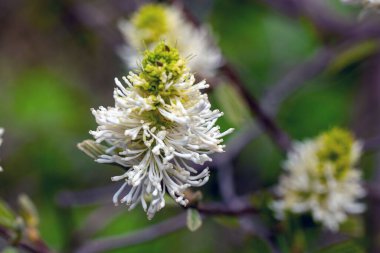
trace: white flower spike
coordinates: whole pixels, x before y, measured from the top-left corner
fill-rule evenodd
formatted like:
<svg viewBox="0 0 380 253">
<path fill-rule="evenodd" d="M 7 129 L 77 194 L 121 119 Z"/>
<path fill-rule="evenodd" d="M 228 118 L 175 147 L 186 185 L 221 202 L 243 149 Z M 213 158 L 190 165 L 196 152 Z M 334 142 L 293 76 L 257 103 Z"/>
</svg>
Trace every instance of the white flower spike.
<svg viewBox="0 0 380 253">
<path fill-rule="evenodd" d="M 98 110 L 91 110 L 98 124 L 97 130 L 89 132 L 95 137 L 96 143 L 87 141 L 78 146 L 92 157 L 97 157 L 96 161 L 100 163 L 111 163 L 118 164 L 126 168 L 126 172 L 122 175 L 113 177 L 113 181 L 124 181 L 123 185 L 113 198 L 115 204 L 124 203 L 131 209 L 141 203 L 149 218 L 165 206 L 164 196 L 166 192 L 178 203 L 185 206 L 188 202 L 183 192 L 190 187 L 200 187 L 209 180 L 209 172 L 208 167 L 199 173 L 190 164 L 197 164 L 202 165 L 211 159 L 209 155 L 216 152 L 223 152 L 222 137 L 232 132 L 232 128 L 222 134 L 216 124 L 217 119 L 224 114 L 217 110 L 211 110 L 211 106 L 206 94 L 202 94 L 200 90 L 209 87 L 204 81 L 195 84 L 195 78 L 187 69 L 185 60 L 180 57 L 177 50 L 162 42 L 157 45 L 153 51 L 147 50 L 141 63 L 141 70 L 135 73 L 131 71 L 128 76 L 123 78 L 123 84 L 119 79 L 115 79 L 117 87 L 114 92 L 115 106 L 106 108 L 101 106 Z"/>
<path fill-rule="evenodd" d="M 366 206 L 356 201 L 365 196 L 365 191 L 361 183 L 361 172 L 355 168 L 361 154 L 361 146 L 360 142 L 354 140 L 353 136 L 348 132 L 334 127 L 334 129 L 321 135 L 313 140 L 307 140 L 303 142 L 295 143 L 293 150 L 289 153 L 288 158 L 284 165 L 285 172 L 280 181 L 277 191 L 281 199 L 273 203 L 273 207 L 276 212 L 278 218 L 282 219 L 287 211 L 295 213 L 311 213 L 314 220 L 321 223 L 326 228 L 330 230 L 335 231 L 339 229 L 339 225 L 346 220 L 348 214 L 355 214 L 363 212 Z"/>
<path fill-rule="evenodd" d="M 370 14 L 375 12 L 378 13 L 380 12 L 380 0 L 341 0 L 342 2 L 346 4 L 359 5 L 363 6 L 363 10 L 360 15 L 359 18 L 362 18 L 367 16 Z"/>
<path fill-rule="evenodd" d="M 380 0 L 342 0 L 343 3 L 350 4 L 362 4 L 363 6 L 372 7 L 379 7 L 380 5 Z"/>
<path fill-rule="evenodd" d="M 119 27 L 128 45 L 123 47 L 120 52 L 121 57 L 125 60 L 129 68 L 135 69 L 139 61 L 140 52 L 144 51 L 146 48 L 151 49 L 155 47 L 160 41 L 164 41 L 171 46 L 176 47 L 182 56 L 191 58 L 188 65 L 192 72 L 206 78 L 214 76 L 216 69 L 222 65 L 222 57 L 220 51 L 212 42 L 208 29 L 204 27 L 197 28 L 192 24 L 187 21 L 179 7 L 175 6 L 170 6 L 162 4 L 148 4 L 141 7 L 132 17 L 129 21 L 121 21 Z"/>
</svg>

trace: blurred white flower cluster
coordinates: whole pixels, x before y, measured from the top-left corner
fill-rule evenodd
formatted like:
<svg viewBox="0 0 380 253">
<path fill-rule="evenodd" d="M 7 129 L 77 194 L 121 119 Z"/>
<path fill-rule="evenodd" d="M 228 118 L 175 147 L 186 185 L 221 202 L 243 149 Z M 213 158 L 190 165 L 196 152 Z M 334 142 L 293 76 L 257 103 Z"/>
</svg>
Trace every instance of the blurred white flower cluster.
<svg viewBox="0 0 380 253">
<path fill-rule="evenodd" d="M 222 57 L 219 50 L 213 43 L 208 29 L 204 27 L 196 27 L 187 21 L 179 7 L 160 4 L 147 4 L 142 7 L 127 21 L 121 21 L 119 27 L 128 45 L 123 47 L 120 51 L 120 55 L 131 69 L 135 69 L 140 61 L 139 57 L 144 50 L 154 48 L 160 41 L 164 41 L 169 45 L 177 48 L 182 56 L 191 58 L 188 65 L 192 72 L 198 74 L 203 77 L 212 77 L 215 73 L 217 69 L 222 63 Z"/>
<path fill-rule="evenodd" d="M 354 4 L 360 4 L 371 7 L 378 7 L 380 4 L 380 0 L 342 0 L 343 3 Z"/>
<path fill-rule="evenodd" d="M 355 214 L 363 212 L 366 207 L 362 204 L 357 202 L 357 199 L 365 196 L 365 191 L 361 184 L 361 172 L 355 168 L 361 154 L 361 144 L 348 132 L 341 129 L 335 128 L 330 131 L 323 134 L 313 140 L 307 140 L 303 142 L 295 143 L 293 149 L 289 154 L 284 166 L 285 171 L 283 176 L 281 177 L 277 192 L 281 198 L 273 203 L 273 207 L 279 219 L 283 219 L 287 211 L 295 213 L 311 213 L 314 220 L 321 223 L 326 228 L 334 231 L 339 229 L 339 225 L 346 220 L 348 214 Z"/>
<path fill-rule="evenodd" d="M 128 205 L 130 209 L 141 203 L 149 218 L 153 217 L 155 213 L 165 206 L 164 196 L 166 192 L 178 203 L 185 206 L 188 202 L 184 195 L 186 189 L 193 186 L 201 186 L 209 180 L 209 172 L 208 167 L 199 173 L 190 164 L 197 164 L 202 165 L 207 161 L 211 161 L 209 155 L 215 152 L 223 152 L 222 137 L 232 132 L 232 128 L 221 134 L 219 127 L 215 125 L 217 120 L 223 113 L 217 110 L 212 110 L 207 96 L 199 91 L 209 86 L 203 81 L 195 84 L 195 78 L 188 70 L 185 59 L 181 58 L 178 50 L 161 41 L 153 50 L 145 50 L 140 71 L 130 72 L 128 76 L 123 78 L 123 83 L 115 79 L 117 87 L 114 92 L 115 106 L 106 108 L 101 106 L 98 110 L 92 110 L 98 124 L 97 130 L 90 132 L 97 142 L 85 141 L 78 146 L 99 163 L 110 163 L 119 164 L 127 170 L 123 175 L 112 177 L 113 181 L 123 180 L 124 184 L 114 196 L 113 200 L 115 204 L 120 202 Z"/>
<path fill-rule="evenodd" d="M 2 136 L 4 132 L 4 129 L 2 128 L 0 128 L 0 146 L 1 146 L 3 141 Z M 0 165 L 0 171 L 3 171 L 3 169 Z"/>
<path fill-rule="evenodd" d="M 341 0 L 343 3 L 356 5 L 360 5 L 364 7 L 364 9 L 360 16 L 362 17 L 367 15 L 370 11 L 375 10 L 373 11 L 379 12 L 380 10 L 380 0 Z"/>
</svg>

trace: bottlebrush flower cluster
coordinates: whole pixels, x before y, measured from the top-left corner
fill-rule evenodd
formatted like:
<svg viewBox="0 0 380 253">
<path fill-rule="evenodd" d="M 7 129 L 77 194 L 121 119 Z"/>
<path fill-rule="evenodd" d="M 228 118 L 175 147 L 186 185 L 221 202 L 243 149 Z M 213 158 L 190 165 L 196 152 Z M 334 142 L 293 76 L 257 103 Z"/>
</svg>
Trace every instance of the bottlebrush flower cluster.
<svg viewBox="0 0 380 253">
<path fill-rule="evenodd" d="M 182 56 L 192 58 L 188 65 L 192 72 L 200 75 L 203 77 L 212 77 L 215 73 L 216 69 L 222 64 L 222 57 L 219 50 L 212 42 L 210 38 L 208 29 L 204 27 L 196 27 L 187 21 L 179 7 L 160 4 L 148 4 L 143 6 L 134 14 L 130 20 L 120 22 L 120 29 L 128 45 L 122 48 L 120 55 L 131 69 L 135 69 L 139 62 L 140 53 L 146 49 L 153 49 L 160 41 L 164 41 L 171 46 L 177 48 Z"/>
<path fill-rule="evenodd" d="M 360 5 L 364 7 L 364 11 L 361 16 L 365 15 L 368 11 L 373 10 L 378 11 L 376 12 L 380 11 L 380 0 L 342 0 L 343 3 L 349 4 L 353 4 Z"/>
<path fill-rule="evenodd" d="M 113 181 L 124 181 L 123 185 L 113 198 L 114 204 L 125 203 L 131 210 L 140 202 L 150 218 L 166 205 L 164 196 L 166 192 L 178 203 L 185 206 L 188 202 L 184 195 L 184 191 L 190 187 L 200 187 L 209 180 L 209 172 L 208 167 L 199 173 L 190 164 L 197 164 L 202 165 L 211 159 L 209 155 L 216 152 L 223 152 L 222 137 L 232 132 L 232 128 L 222 134 L 215 122 L 223 113 L 217 110 L 211 110 L 211 106 L 207 96 L 199 91 L 208 87 L 205 81 L 195 83 L 194 75 L 190 73 L 186 65 L 186 60 L 180 57 L 178 50 L 161 41 L 153 50 L 145 50 L 140 70 L 135 72 L 130 72 L 128 76 L 123 78 L 123 84 L 120 80 L 115 79 L 117 87 L 114 92 L 115 106 L 106 108 L 102 107 L 92 111 L 98 125 L 97 130 L 90 132 L 97 142 L 83 142 L 79 147 L 92 157 L 96 157 L 96 162 L 119 164 L 127 170 L 123 175 L 112 177 Z"/>
<path fill-rule="evenodd" d="M 356 4 L 361 4 L 365 6 L 372 7 L 379 7 L 380 5 L 380 1 L 378 0 L 343 0 L 341 1 L 345 3 Z"/>
<path fill-rule="evenodd" d="M 293 150 L 289 153 L 288 158 L 284 165 L 285 172 L 281 178 L 277 191 L 281 198 L 279 201 L 274 202 L 273 206 L 279 218 L 283 218 L 286 211 L 297 213 L 303 213 L 310 212 L 315 221 L 321 222 L 323 226 L 331 230 L 338 230 L 340 224 L 346 220 L 348 214 L 354 214 L 363 212 L 365 208 L 363 204 L 357 202 L 357 199 L 366 195 L 361 183 L 361 172 L 355 168 L 361 154 L 361 143 L 355 140 L 351 133 L 341 129 L 336 128 L 323 134 L 312 140 L 307 140 L 303 142 L 295 143 Z"/>
</svg>

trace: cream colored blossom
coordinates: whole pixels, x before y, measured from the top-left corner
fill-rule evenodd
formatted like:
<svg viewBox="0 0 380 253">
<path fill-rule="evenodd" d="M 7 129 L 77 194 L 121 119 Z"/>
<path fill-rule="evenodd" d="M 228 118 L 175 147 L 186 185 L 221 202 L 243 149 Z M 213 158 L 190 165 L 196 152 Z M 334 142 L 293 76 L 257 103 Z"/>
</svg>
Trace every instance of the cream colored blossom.
<svg viewBox="0 0 380 253">
<path fill-rule="evenodd" d="M 343 3 L 354 4 L 361 4 L 365 6 L 374 7 L 378 7 L 380 4 L 380 0 L 342 0 Z"/>
<path fill-rule="evenodd" d="M 368 15 L 370 12 L 374 11 L 379 12 L 380 10 L 380 0 L 340 0 L 344 3 L 348 4 L 359 5 L 363 6 L 363 10 L 360 16 L 361 18 Z"/>
<path fill-rule="evenodd" d="M 145 51 L 141 66 L 141 70 L 136 72 L 130 72 L 127 77 L 123 77 L 122 81 L 115 79 L 117 87 L 114 92 L 115 106 L 106 108 L 101 106 L 98 110 L 93 109 L 92 112 L 99 126 L 96 130 L 90 132 L 97 142 L 86 141 L 80 144 L 80 148 L 92 157 L 96 157 L 96 162 L 119 164 L 127 170 L 123 175 L 112 177 L 113 181 L 124 181 L 123 185 L 113 198 L 114 204 L 125 203 L 131 209 L 141 203 L 149 218 L 153 217 L 155 213 L 165 206 L 164 194 L 168 193 L 175 201 L 185 206 L 188 202 L 183 192 L 188 188 L 201 186 L 209 180 L 209 172 L 208 167 L 200 172 L 193 168 L 192 163 L 202 165 L 211 159 L 209 155 L 216 152 L 223 152 L 222 137 L 230 133 L 232 129 L 222 133 L 216 123 L 217 119 L 223 114 L 217 110 L 212 110 L 207 96 L 199 91 L 208 87 L 205 81 L 195 83 L 195 78 L 187 69 L 185 60 L 180 57 L 177 50 L 164 43 L 160 43 L 151 51 Z"/>
<path fill-rule="evenodd" d="M 365 195 L 365 191 L 362 186 L 361 173 L 355 166 L 359 159 L 361 154 L 361 146 L 360 142 L 354 140 L 351 134 L 341 129 L 334 129 L 329 132 L 325 133 L 313 140 L 307 140 L 303 142 L 298 142 L 294 144 L 293 149 L 289 154 L 287 160 L 284 164 L 284 175 L 280 177 L 280 182 L 277 191 L 281 198 L 280 200 L 274 202 L 273 207 L 277 214 L 278 218 L 284 218 L 286 211 L 297 213 L 310 213 L 315 221 L 322 223 L 323 226 L 331 230 L 338 230 L 340 224 L 346 220 L 348 214 L 355 214 L 363 212 L 365 208 L 363 204 L 359 203 L 357 200 Z"/>
<path fill-rule="evenodd" d="M 119 27 L 128 45 L 123 47 L 120 51 L 120 54 L 127 64 L 129 68 L 134 69 L 138 67 L 140 52 L 144 51 L 146 48 L 151 49 L 155 47 L 160 41 L 164 41 L 171 46 L 175 46 L 179 51 L 181 56 L 190 58 L 188 65 L 192 72 L 199 74 L 203 77 L 212 77 L 215 73 L 216 69 L 222 65 L 222 58 L 219 49 L 212 43 L 209 30 L 204 27 L 196 27 L 187 21 L 180 9 L 176 6 L 170 6 L 162 4 L 148 4 L 143 6 L 134 14 L 130 20 L 121 21 Z"/>
</svg>

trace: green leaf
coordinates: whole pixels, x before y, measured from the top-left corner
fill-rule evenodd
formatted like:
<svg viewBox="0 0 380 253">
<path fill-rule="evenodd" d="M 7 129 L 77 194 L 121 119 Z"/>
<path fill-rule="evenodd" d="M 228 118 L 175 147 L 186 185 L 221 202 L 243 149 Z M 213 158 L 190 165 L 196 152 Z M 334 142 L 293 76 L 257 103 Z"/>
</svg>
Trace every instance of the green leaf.
<svg viewBox="0 0 380 253">
<path fill-rule="evenodd" d="M 20 127 L 24 126 L 28 126 L 29 131 L 36 131 L 33 129 L 46 130 L 59 126 L 60 131 L 63 129 L 75 129 L 83 124 L 82 115 L 89 110 L 82 107 L 84 101 L 81 97 L 81 91 L 79 91 L 73 82 L 63 75 L 51 70 L 51 68 L 41 68 L 35 67 L 19 73 L 11 86 L 12 88 L 7 95 L 10 101 L 8 113 L 17 115 L 17 123 Z M 44 108 L 44 113 L 39 113 L 39 108 Z M 39 115 L 37 121 L 35 115 Z"/>
<path fill-rule="evenodd" d="M 213 220 L 219 224 L 226 227 L 231 228 L 238 228 L 240 226 L 239 221 L 237 217 L 220 216 L 216 216 L 212 218 L 214 219 Z"/>
<path fill-rule="evenodd" d="M 236 127 L 240 126 L 250 118 L 250 115 L 246 105 L 241 97 L 237 92 L 231 85 L 227 84 L 221 84 L 215 87 L 214 93 L 220 108 L 224 113 L 225 117 Z"/>
<path fill-rule="evenodd" d="M 16 219 L 14 214 L 13 212 L 3 200 L 0 200 L 0 225 L 8 228 L 12 228 L 14 227 L 15 219 Z"/>
<path fill-rule="evenodd" d="M 364 222 L 362 217 L 358 216 L 350 216 L 340 227 L 340 232 L 347 234 L 354 237 L 359 237 L 364 235 L 365 233 Z"/>
<path fill-rule="evenodd" d="M 349 65 L 356 62 L 361 60 L 373 54 L 378 48 L 379 47 L 376 41 L 372 40 L 369 40 L 355 45 L 349 48 L 336 57 L 332 63 L 330 65 L 328 70 L 332 72 L 338 72 L 340 71 Z"/>
<path fill-rule="evenodd" d="M 18 253 L 20 252 L 17 248 L 13 247 L 8 247 L 4 248 L 1 252 L 2 253 Z"/>
<path fill-rule="evenodd" d="M 200 228 L 202 224 L 202 219 L 199 213 L 196 209 L 189 208 L 188 210 L 187 208 L 187 226 L 190 231 L 193 232 Z"/>
<path fill-rule="evenodd" d="M 252 241 L 252 245 L 253 253 L 273 253 L 273 252 L 270 247 L 268 243 L 264 240 L 259 237 L 255 236 Z"/>
<path fill-rule="evenodd" d="M 79 149 L 90 157 L 94 159 L 96 159 L 102 155 L 106 154 L 106 151 L 107 147 L 94 141 L 95 140 L 85 140 L 77 145 L 77 146 Z"/>
<path fill-rule="evenodd" d="M 28 227 L 37 227 L 39 223 L 39 218 L 37 210 L 34 204 L 28 196 L 24 194 L 20 195 L 18 200 L 20 208 L 20 214 L 23 219 Z"/>
<path fill-rule="evenodd" d="M 361 248 L 358 245 L 355 241 L 349 240 L 351 241 L 346 241 L 335 244 L 322 249 L 316 252 L 317 253 L 364 253 L 365 251 Z"/>
</svg>

